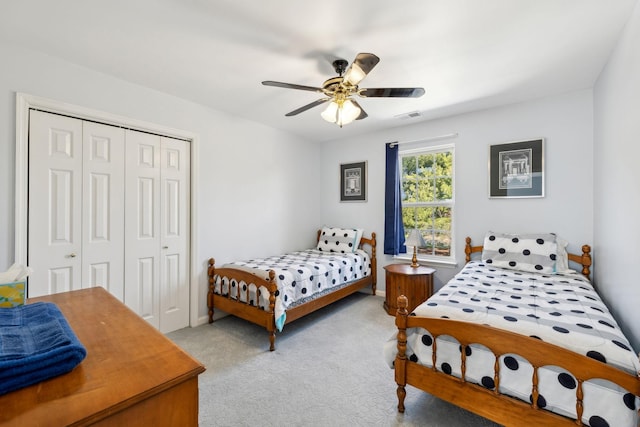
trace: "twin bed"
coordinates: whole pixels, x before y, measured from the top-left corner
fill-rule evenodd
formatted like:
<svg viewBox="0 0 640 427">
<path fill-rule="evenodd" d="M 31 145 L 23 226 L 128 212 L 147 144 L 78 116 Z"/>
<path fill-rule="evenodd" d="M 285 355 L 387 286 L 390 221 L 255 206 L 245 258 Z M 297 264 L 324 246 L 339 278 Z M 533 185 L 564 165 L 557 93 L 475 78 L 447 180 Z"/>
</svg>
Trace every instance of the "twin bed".
<svg viewBox="0 0 640 427">
<path fill-rule="evenodd" d="M 466 245 L 467 264 L 453 279 L 412 313 L 407 313 L 407 297 L 399 296 L 396 320 L 398 334 L 385 345 L 385 359 L 395 370 L 399 412 L 405 411 L 406 385 L 410 385 L 499 423 L 509 426 L 534 425 L 557 426 L 579 425 L 629 427 L 638 425 L 640 386 L 638 357 L 589 281 L 591 261 L 589 246 L 585 245 L 580 255 L 566 254 L 566 243 L 554 235 L 512 235 L 488 233 L 482 246 L 472 246 L 469 237 Z M 580 265 L 580 273 L 568 269 L 569 260 Z M 471 254 L 482 251 L 481 260 L 471 260 Z"/>
<path fill-rule="evenodd" d="M 233 262 L 217 268 L 213 258 L 209 260 L 208 274 L 209 278 L 208 303 L 209 324 L 213 322 L 214 308 L 264 327 L 268 332 L 271 351 L 275 350 L 275 334 L 287 324 L 364 288 L 370 286 L 374 295 L 376 290 L 376 236 L 373 232 L 369 238 L 362 235 L 362 230 L 330 227 L 323 227 L 317 234 L 317 244 L 315 248 L 272 257 Z"/>
</svg>

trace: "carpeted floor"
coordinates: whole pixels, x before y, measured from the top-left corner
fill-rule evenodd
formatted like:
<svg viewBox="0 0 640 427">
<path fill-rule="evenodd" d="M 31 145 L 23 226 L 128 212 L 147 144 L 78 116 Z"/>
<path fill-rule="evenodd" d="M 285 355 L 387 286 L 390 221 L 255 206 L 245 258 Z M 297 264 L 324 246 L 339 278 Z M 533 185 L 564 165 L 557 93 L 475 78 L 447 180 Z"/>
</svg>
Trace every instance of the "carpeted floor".
<svg viewBox="0 0 640 427">
<path fill-rule="evenodd" d="M 276 337 L 276 351 L 268 352 L 268 336 L 264 329 L 231 316 L 218 320 L 214 324 L 179 330 L 166 335 L 205 365 L 207 369 L 199 378 L 200 400 L 200 426 L 469 426 L 498 426 L 493 423 L 409 386 L 405 403 L 406 411 L 403 415 L 397 412 L 396 386 L 393 372 L 383 360 L 382 349 L 384 343 L 395 334 L 394 318 L 386 314 L 382 307 L 383 299 L 369 294 L 358 293 L 288 325 Z"/>
</svg>

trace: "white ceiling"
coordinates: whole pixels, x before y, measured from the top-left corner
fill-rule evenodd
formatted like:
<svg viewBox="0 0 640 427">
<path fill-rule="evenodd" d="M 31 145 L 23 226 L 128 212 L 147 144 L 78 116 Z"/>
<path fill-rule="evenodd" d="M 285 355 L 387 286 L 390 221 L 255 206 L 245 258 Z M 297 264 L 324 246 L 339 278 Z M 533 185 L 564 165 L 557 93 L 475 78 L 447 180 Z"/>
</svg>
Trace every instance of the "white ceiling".
<svg viewBox="0 0 640 427">
<path fill-rule="evenodd" d="M 113 76 L 318 141 L 330 140 L 434 118 L 591 87 L 606 62 L 637 0 L 390 0 L 118 0 L 100 1 L 78 0 L 3 0 L 0 6 L 0 39 L 41 51 Z M 330 63 L 338 57 L 351 61 L 358 52 L 373 52 L 382 59 L 359 87 L 424 87 L 427 93 L 419 99 L 357 99 L 370 117 L 341 128 L 321 120 L 322 105 L 291 118 L 284 114 L 320 98 L 312 92 L 261 86 L 261 80 L 272 80 L 319 87 L 325 79 L 336 75 Z M 405 118 L 409 112 L 420 112 L 419 118 Z"/>
</svg>

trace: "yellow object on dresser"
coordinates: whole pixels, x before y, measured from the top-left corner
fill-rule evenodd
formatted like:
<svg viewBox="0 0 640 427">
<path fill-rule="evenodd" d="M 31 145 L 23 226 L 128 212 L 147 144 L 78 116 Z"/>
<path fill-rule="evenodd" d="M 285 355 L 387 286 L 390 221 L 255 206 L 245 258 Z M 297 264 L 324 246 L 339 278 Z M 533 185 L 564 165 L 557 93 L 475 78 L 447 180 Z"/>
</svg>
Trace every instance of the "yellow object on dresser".
<svg viewBox="0 0 640 427">
<path fill-rule="evenodd" d="M 19 306 L 24 305 L 25 301 L 25 290 L 26 288 L 24 280 L 20 282 L 6 283 L 0 284 L 0 308 L 7 308 Z"/>
</svg>

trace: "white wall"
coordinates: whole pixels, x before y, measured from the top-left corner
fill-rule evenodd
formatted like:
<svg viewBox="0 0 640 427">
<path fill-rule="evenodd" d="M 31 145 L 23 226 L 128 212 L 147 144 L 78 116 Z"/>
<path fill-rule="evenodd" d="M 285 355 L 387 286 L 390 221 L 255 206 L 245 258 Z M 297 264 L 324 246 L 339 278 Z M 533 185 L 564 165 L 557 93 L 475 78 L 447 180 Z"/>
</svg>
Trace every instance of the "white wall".
<svg viewBox="0 0 640 427">
<path fill-rule="evenodd" d="M 638 266 L 637 258 L 640 229 L 639 213 L 640 209 L 640 57 L 638 49 L 640 45 L 640 5 L 637 5 L 607 65 L 600 76 L 594 89 L 595 118 L 594 209 L 595 261 L 597 265 L 595 280 L 601 294 L 633 345 L 636 351 L 640 350 L 640 311 L 637 306 L 640 301 L 640 285 L 635 277 Z"/>
<path fill-rule="evenodd" d="M 375 231 L 379 238 L 379 251 L 378 288 L 384 291 L 384 265 L 393 262 L 392 257 L 383 255 L 384 207 L 385 143 L 392 141 L 411 141 L 455 132 L 459 134 L 457 138 L 433 143 L 434 144 L 455 142 L 455 233 L 457 268 L 434 266 L 437 270 L 435 282 L 436 289 L 449 279 L 464 263 L 464 237 L 469 236 L 480 245 L 487 230 L 514 232 L 556 232 L 571 242 L 569 249 L 578 252 L 583 243 L 593 243 L 593 197 L 591 185 L 593 181 L 593 110 L 591 89 L 549 98 L 430 121 L 348 140 L 338 140 L 327 143 L 323 146 L 322 218 L 325 222 L 342 226 L 363 226 L 367 232 Z M 532 199 L 488 199 L 488 155 L 489 145 L 534 138 L 545 137 L 545 197 Z M 368 160 L 368 201 L 364 203 L 339 203 L 339 164 Z M 374 102 L 393 102 L 378 100 Z"/>
<path fill-rule="evenodd" d="M 213 255 L 220 264 L 235 258 L 265 255 L 313 246 L 315 233 L 320 221 L 320 202 L 312 197 L 300 200 L 300 196 L 314 191 L 320 181 L 319 146 L 265 126 L 244 120 L 171 96 L 117 79 L 49 56 L 0 43 L 0 124 L 0 272 L 14 262 L 15 136 L 15 92 L 21 92 L 199 134 L 199 156 L 195 165 L 199 171 L 197 178 L 197 250 L 193 255 L 202 266 L 197 285 L 202 298 L 198 307 L 200 316 L 206 315 L 206 260 Z"/>
</svg>

